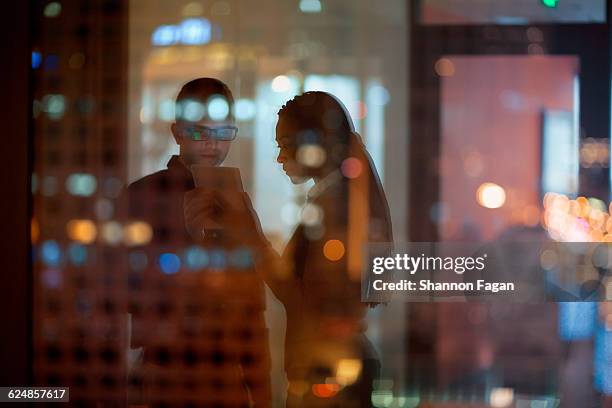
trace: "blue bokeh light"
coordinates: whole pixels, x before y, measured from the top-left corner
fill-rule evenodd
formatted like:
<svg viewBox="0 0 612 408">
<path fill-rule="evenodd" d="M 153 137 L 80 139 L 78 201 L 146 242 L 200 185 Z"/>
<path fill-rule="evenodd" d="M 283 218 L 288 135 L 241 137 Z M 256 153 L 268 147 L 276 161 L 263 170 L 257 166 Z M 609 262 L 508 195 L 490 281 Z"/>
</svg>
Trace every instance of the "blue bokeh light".
<svg viewBox="0 0 612 408">
<path fill-rule="evenodd" d="M 227 263 L 226 260 L 226 256 L 224 251 L 219 249 L 218 249 L 210 251 L 210 253 L 209 264 L 211 268 L 220 269 L 221 269 L 225 268 Z"/>
<path fill-rule="evenodd" d="M 93 175 L 85 173 L 74 173 L 69 176 L 66 181 L 66 187 L 68 191 L 72 194 L 76 196 L 90 196 L 96 191 L 97 185 L 97 180 Z"/>
<path fill-rule="evenodd" d="M 81 266 L 87 263 L 87 248 L 83 245 L 75 243 L 71 243 L 68 248 L 68 256 L 73 265 L 77 266 Z"/>
<path fill-rule="evenodd" d="M 157 27 L 154 31 L 152 35 L 151 41 L 154 46 L 166 46 L 176 44 L 178 41 L 180 32 L 176 26 L 172 25 L 162 25 Z"/>
<path fill-rule="evenodd" d="M 255 102 L 249 99 L 244 98 L 242 99 L 238 99 L 235 104 L 234 109 L 235 107 L 235 116 L 238 121 L 248 121 L 254 119 L 256 114 L 256 107 Z"/>
<path fill-rule="evenodd" d="M 561 302 L 558 307 L 559 313 L 559 334 L 562 340 L 567 341 L 573 341 L 589 339 L 594 335 L 597 316 L 597 303 L 593 302 Z"/>
<path fill-rule="evenodd" d="M 606 395 L 612 395 L 612 330 L 609 330 L 605 325 L 600 323 L 597 327 L 594 344 L 594 384 L 596 389 Z"/>
<path fill-rule="evenodd" d="M 209 43 L 211 39 L 211 33 L 212 31 L 210 22 L 206 19 L 202 18 L 189 18 L 181 22 L 180 27 L 181 43 L 189 45 L 200 45 Z"/>
<path fill-rule="evenodd" d="M 181 264 L 179 257 L 173 253 L 162 253 L 159 258 L 159 264 L 161 269 L 164 274 L 171 275 L 176 273 L 180 270 Z"/>
<path fill-rule="evenodd" d="M 194 45 L 199 45 L 208 44 L 212 38 L 212 26 L 209 20 L 202 18 L 187 18 L 177 25 L 159 25 L 154 31 L 151 37 L 152 46 L 168 46 L 177 44 Z"/>
<path fill-rule="evenodd" d="M 56 55 L 50 54 L 52 55 L 49 55 L 45 58 L 44 67 L 46 71 L 51 71 L 56 70 L 59 66 L 59 57 Z"/>
<path fill-rule="evenodd" d="M 32 69 L 36 69 L 39 68 L 42 62 L 42 55 L 40 52 L 34 51 L 33 50 L 31 57 L 31 65 Z"/>
<path fill-rule="evenodd" d="M 53 267 L 58 266 L 61 262 L 61 250 L 57 242 L 53 240 L 47 240 L 42 243 L 40 251 L 40 255 L 43 263 L 48 266 Z"/>
<path fill-rule="evenodd" d="M 253 266 L 253 262 L 252 255 L 250 249 L 246 248 L 240 248 L 233 251 L 230 257 L 230 264 L 234 267 L 242 269 L 247 268 Z"/>
<path fill-rule="evenodd" d="M 197 246 L 192 246 L 187 249 L 184 254 L 184 262 L 186 267 L 192 270 L 199 270 L 204 268 L 208 265 L 209 259 L 208 253 L 203 249 Z"/>
</svg>

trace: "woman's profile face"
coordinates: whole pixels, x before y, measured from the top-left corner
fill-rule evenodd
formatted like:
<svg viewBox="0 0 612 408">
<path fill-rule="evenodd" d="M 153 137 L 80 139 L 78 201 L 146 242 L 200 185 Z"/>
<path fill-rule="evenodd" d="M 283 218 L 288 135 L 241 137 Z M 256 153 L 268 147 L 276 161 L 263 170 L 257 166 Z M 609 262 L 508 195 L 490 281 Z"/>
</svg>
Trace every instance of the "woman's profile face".
<svg viewBox="0 0 612 408">
<path fill-rule="evenodd" d="M 300 184 L 312 177 L 308 168 L 301 164 L 297 159 L 297 154 L 299 146 L 298 137 L 299 129 L 292 124 L 290 120 L 280 117 L 276 127 L 276 141 L 279 151 L 277 158 L 277 162 L 282 165 L 283 170 L 294 184 Z"/>
</svg>

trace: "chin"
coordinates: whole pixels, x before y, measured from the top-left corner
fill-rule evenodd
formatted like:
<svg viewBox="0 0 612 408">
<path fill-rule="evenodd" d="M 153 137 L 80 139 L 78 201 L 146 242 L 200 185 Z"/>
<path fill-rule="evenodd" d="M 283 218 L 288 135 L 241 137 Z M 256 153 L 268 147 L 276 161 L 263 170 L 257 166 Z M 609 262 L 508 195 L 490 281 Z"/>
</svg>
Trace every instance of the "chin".
<svg viewBox="0 0 612 408">
<path fill-rule="evenodd" d="M 310 177 L 292 175 L 288 175 L 288 176 L 293 184 L 302 184 L 308 181 Z"/>
<path fill-rule="evenodd" d="M 194 160 L 194 164 L 195 164 L 212 167 L 217 166 L 220 164 L 220 160 L 217 158 L 207 158 L 199 157 Z"/>
</svg>

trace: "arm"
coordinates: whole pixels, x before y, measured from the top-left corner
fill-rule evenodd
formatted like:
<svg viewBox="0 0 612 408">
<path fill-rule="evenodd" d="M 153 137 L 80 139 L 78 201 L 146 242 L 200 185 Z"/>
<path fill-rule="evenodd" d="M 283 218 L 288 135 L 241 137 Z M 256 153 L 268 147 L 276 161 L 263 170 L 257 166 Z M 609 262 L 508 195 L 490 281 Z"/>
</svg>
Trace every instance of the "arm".
<svg viewBox="0 0 612 408">
<path fill-rule="evenodd" d="M 294 302 L 301 297 L 302 291 L 298 280 L 295 276 L 293 263 L 289 256 L 281 257 L 271 245 L 265 236 L 259 219 L 253 207 L 248 194 L 244 193 L 244 207 L 251 221 L 251 229 L 255 234 L 247 234 L 251 238 L 249 246 L 254 250 L 255 268 L 259 276 L 270 288 L 276 297 L 286 306 L 291 302 Z"/>
</svg>

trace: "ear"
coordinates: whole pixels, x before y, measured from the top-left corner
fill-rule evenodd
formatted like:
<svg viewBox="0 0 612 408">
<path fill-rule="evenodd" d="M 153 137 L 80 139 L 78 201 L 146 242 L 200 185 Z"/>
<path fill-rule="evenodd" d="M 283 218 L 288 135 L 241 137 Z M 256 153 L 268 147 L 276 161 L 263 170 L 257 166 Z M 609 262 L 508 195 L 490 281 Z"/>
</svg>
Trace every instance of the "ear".
<svg viewBox="0 0 612 408">
<path fill-rule="evenodd" d="M 177 126 L 176 122 L 173 122 L 171 125 L 170 129 L 172 133 L 176 143 L 179 145 L 181 144 L 181 139 Z"/>
</svg>

